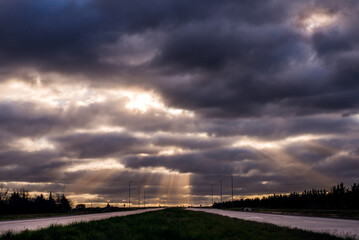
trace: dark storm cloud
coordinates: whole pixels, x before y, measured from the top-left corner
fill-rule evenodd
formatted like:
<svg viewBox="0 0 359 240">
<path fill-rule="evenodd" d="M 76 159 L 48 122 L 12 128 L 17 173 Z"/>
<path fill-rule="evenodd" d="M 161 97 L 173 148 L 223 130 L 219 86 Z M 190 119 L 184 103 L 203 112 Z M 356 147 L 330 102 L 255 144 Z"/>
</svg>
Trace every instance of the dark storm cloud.
<svg viewBox="0 0 359 240">
<path fill-rule="evenodd" d="M 188 71 L 188 69 L 197 68 L 212 70 L 219 70 L 227 64 L 231 62 L 236 63 L 240 69 L 255 68 L 259 71 L 274 70 L 281 67 L 291 58 L 298 58 L 303 54 L 299 40 L 300 36 L 295 31 L 288 27 L 284 26 L 279 26 L 275 28 L 269 25 L 251 27 L 228 21 L 220 21 L 210 20 L 180 27 L 172 31 L 170 36 L 165 42 L 158 60 L 160 65 L 172 64 L 180 71 Z"/>
<path fill-rule="evenodd" d="M 164 167 L 168 169 L 173 169 L 185 173 L 225 173 L 229 172 L 233 170 L 233 163 L 242 161 L 246 159 L 258 159 L 256 152 L 249 149 L 236 149 L 220 148 L 222 149 L 210 150 L 206 151 L 168 156 L 133 157 L 126 158 L 122 161 L 126 166 L 131 168 L 152 167 Z"/>
<path fill-rule="evenodd" d="M 346 1 L 342 3 L 315 1 L 301 2 L 263 1 L 199 1 L 195 3 L 187 1 L 169 1 L 155 0 L 145 4 L 140 1 L 79 1 L 71 0 L 51 2 L 37 0 L 31 1 L 1 2 L 1 31 L 0 50 L 0 57 L 3 67 L 11 65 L 13 69 L 25 67 L 70 74 L 79 73 L 97 79 L 101 76 L 104 80 L 119 79 L 126 84 L 140 84 L 146 75 L 145 85 L 156 89 L 165 98 L 166 102 L 174 106 L 191 109 L 204 116 L 215 117 L 308 115 L 319 112 L 331 112 L 351 110 L 357 108 L 357 90 L 353 89 L 347 94 L 348 89 L 355 84 L 358 74 L 356 68 L 357 56 L 350 54 L 345 56 L 337 55 L 345 51 L 355 52 L 358 35 L 354 24 L 350 25 L 356 18 L 354 9 L 358 6 L 355 1 Z M 128 67 L 121 49 L 127 48 L 121 44 L 121 37 L 135 35 L 140 36 L 152 31 L 160 35 L 160 45 L 153 46 L 155 54 L 154 58 L 141 67 Z M 302 20 L 316 10 L 322 13 L 335 16 L 340 16 L 339 23 L 327 29 L 318 28 L 308 40 L 293 22 Z M 295 72 L 299 65 L 306 62 L 313 55 L 312 48 L 325 63 L 314 73 L 311 64 L 302 67 L 303 73 L 294 79 L 288 72 Z M 197 72 L 196 77 L 190 82 L 157 81 L 186 73 L 190 75 Z M 118 56 L 104 55 L 103 48 L 112 45 Z M 129 74 L 134 76 L 131 81 L 123 80 Z M 308 77 L 304 74 L 308 71 L 312 73 Z M 337 89 L 336 85 L 341 85 L 344 89 Z"/>
<path fill-rule="evenodd" d="M 32 152 L 20 151 L 9 151 L 0 153 L 0 166 L 1 164 L 0 173 L 3 180 L 8 181 L 40 182 L 44 182 L 55 181 L 61 176 L 61 169 L 67 165 L 66 161 L 62 160 L 59 155 L 55 152 L 45 150 L 43 151 L 36 151 Z"/>
<path fill-rule="evenodd" d="M 162 28 L 170 28 L 196 20 L 205 19 L 214 14 L 219 10 L 228 6 L 214 1 L 199 1 L 195 3 L 187 1 L 172 1 L 154 0 L 146 4 L 141 1 L 82 1 L 70 0 L 51 2 L 40 0 L 24 1 L 11 2 L 1 1 L 0 6 L 1 10 L 0 33 L 2 37 L 0 41 L 1 60 L 2 64 L 33 66 L 44 70 L 74 72 L 90 72 L 94 74 L 93 68 L 100 70 L 102 74 L 108 71 L 113 71 L 112 66 L 107 66 L 99 61 L 100 56 L 98 51 L 100 46 L 115 42 L 121 35 L 126 34 L 140 33 L 149 29 Z M 247 9 L 254 7 L 249 3 L 243 3 L 241 9 L 245 13 Z M 235 4 L 234 1 L 227 1 L 228 4 Z"/>
<path fill-rule="evenodd" d="M 146 150 L 146 141 L 141 139 L 136 138 L 128 134 L 109 133 L 107 134 L 81 134 L 66 136 L 62 136 L 54 138 L 53 139 L 56 143 L 60 144 L 60 149 L 64 152 L 73 156 L 77 156 L 79 158 L 91 158 L 106 157 L 112 154 L 117 153 L 123 153 L 149 152 L 149 149 Z"/>
<path fill-rule="evenodd" d="M 10 134 L 3 132 L 0 131 L 0 151 L 1 151 L 5 150 L 9 148 L 9 144 L 13 139 L 14 141 L 14 137 Z"/>
<path fill-rule="evenodd" d="M 202 130 L 206 132 L 210 135 L 219 136 L 228 136 L 243 135 L 257 137 L 260 139 L 280 139 L 292 136 L 307 134 L 346 134 L 354 131 L 358 131 L 359 124 L 355 119 L 349 118 L 344 118 L 338 115 L 330 116 L 303 117 L 281 118 L 248 119 L 235 120 L 222 119 L 218 120 L 208 121 L 207 124 L 203 124 Z"/>
<path fill-rule="evenodd" d="M 55 135 L 78 128 L 90 128 L 99 125 L 119 126 L 131 131 L 154 132 L 187 133 L 195 133 L 200 132 L 208 134 L 209 136 L 224 137 L 229 137 L 239 135 L 243 135 L 265 139 L 280 139 L 295 135 L 310 134 L 339 134 L 348 133 L 358 130 L 358 121 L 350 117 L 343 118 L 339 115 L 317 116 L 318 117 L 247 119 L 195 119 L 190 117 L 180 116 L 168 117 L 165 112 L 158 110 L 149 111 L 145 113 L 132 112 L 125 108 L 126 101 L 115 102 L 95 103 L 85 107 L 73 106 L 69 106 L 66 111 L 54 110 L 31 103 L 23 103 L 19 102 L 5 103 L 0 103 L 0 124 L 2 132 L 12 135 L 19 136 L 40 137 L 49 134 Z M 196 138 L 195 136 L 188 136 L 170 137 L 160 136 L 152 140 L 158 145 L 167 146 L 173 145 L 194 148 L 205 148 L 219 146 L 226 144 L 226 141 L 211 139 Z M 13 138 L 9 137 L 8 142 Z"/>
<path fill-rule="evenodd" d="M 166 132 L 196 132 L 199 123 L 195 120 L 185 116 L 169 116 L 164 110 L 157 110 L 149 111 L 145 113 L 129 111 L 125 105 L 129 102 L 125 98 L 117 101 L 108 101 L 101 103 L 94 103 L 87 106 L 81 106 L 71 103 L 65 109 L 60 107 L 54 109 L 42 104 L 31 102 L 14 101 L 4 102 L 0 102 L 0 132 L 20 137 L 38 137 L 50 135 L 62 134 L 67 131 L 71 131 L 78 128 L 91 128 L 103 125 L 122 127 L 132 131 L 155 132 L 161 131 Z M 9 136 L 8 141 L 12 140 Z M 5 134 L 4 137 L 0 139 L 5 139 Z"/>
<path fill-rule="evenodd" d="M 0 123 L 1 129 L 11 133 L 15 135 L 40 135 L 49 132 L 51 128 L 61 123 L 57 114 L 56 116 L 56 112 L 45 112 L 35 104 L 30 103 L 26 102 L 0 102 Z"/>
<path fill-rule="evenodd" d="M 327 163 L 317 166 L 316 169 L 322 172 L 326 172 L 328 174 L 336 176 L 336 177 L 341 179 L 345 179 L 349 182 L 355 182 L 358 176 L 357 174 L 357 170 L 359 167 L 359 157 L 357 156 L 346 156 L 340 155 L 338 156 L 333 156 Z"/>
<path fill-rule="evenodd" d="M 183 81 L 174 85 L 163 83 L 163 93 L 169 104 L 197 110 L 197 112 L 210 117 L 260 116 L 267 115 L 275 116 L 282 115 L 310 115 L 314 113 L 336 112 L 342 110 L 358 108 L 357 99 L 358 93 L 357 88 L 353 89 L 357 78 L 356 30 L 350 28 L 342 36 L 333 29 L 320 29 L 313 34 L 313 46 L 318 58 L 323 61 L 323 65 L 316 63 L 307 65 L 303 64 L 313 56 L 311 45 L 299 31 L 288 25 L 279 25 L 275 26 L 267 25 L 259 27 L 237 24 L 236 28 L 231 21 L 224 22 L 194 24 L 175 31 L 165 43 L 159 58 L 162 65 L 171 65 L 172 69 L 188 72 L 188 69 L 205 69 L 209 71 L 195 74 L 192 81 Z M 343 20 L 352 22 L 355 17 L 353 12 Z M 341 11 L 341 6 L 336 6 L 337 12 Z M 346 50 L 346 55 L 341 53 Z"/>
<path fill-rule="evenodd" d="M 214 1 L 199 1 L 195 3 L 187 1 L 174 1 L 152 0 L 149 7 L 140 1 L 105 2 L 101 1 L 80 1 L 70 0 L 53 2 L 49 3 L 41 0 L 34 1 L 2 2 L 1 7 L 2 11 L 1 18 L 0 34 L 7 37 L 0 39 L 1 53 L 1 59 L 4 65 L 32 66 L 41 69 L 62 72 L 78 72 L 96 74 L 96 69 L 103 74 L 108 71 L 114 71 L 114 67 L 100 61 L 101 55 L 100 51 L 102 46 L 114 43 L 123 35 L 142 33 L 147 30 L 158 29 L 163 32 L 180 26 L 207 19 L 225 19 L 227 14 L 236 21 L 247 23 L 260 24 L 278 22 L 285 14 L 284 4 L 279 4 L 275 1 L 264 4 L 258 1 L 243 1 L 239 3 L 235 1 L 218 2 Z M 257 14 L 261 14 L 262 18 L 256 18 Z M 211 61 L 217 54 L 213 54 Z M 171 54 L 165 52 L 164 56 Z M 275 14 L 271 11 L 278 10 Z M 215 38 L 213 42 L 217 46 Z M 203 34 L 198 36 L 206 37 Z M 238 14 L 241 18 L 237 19 Z M 192 29 L 196 31 L 200 29 Z"/>
<path fill-rule="evenodd" d="M 201 138 L 180 136 L 176 137 L 170 137 L 160 136 L 156 138 L 154 138 L 151 143 L 157 146 L 173 146 L 182 148 L 187 149 L 210 149 L 223 147 L 228 144 L 229 144 L 229 141 L 224 140 L 206 139 Z"/>
</svg>

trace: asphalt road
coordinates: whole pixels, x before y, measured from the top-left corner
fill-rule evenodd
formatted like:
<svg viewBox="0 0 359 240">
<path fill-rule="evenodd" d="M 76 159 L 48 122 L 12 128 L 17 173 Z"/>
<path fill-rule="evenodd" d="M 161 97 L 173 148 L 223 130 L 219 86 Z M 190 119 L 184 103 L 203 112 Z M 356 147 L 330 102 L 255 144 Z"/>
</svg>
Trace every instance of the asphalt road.
<svg viewBox="0 0 359 240">
<path fill-rule="evenodd" d="M 234 218 L 274 224 L 281 226 L 285 226 L 293 228 L 297 228 L 317 232 L 324 232 L 343 237 L 348 236 L 353 237 L 359 239 L 359 220 L 350 220 L 330 218 L 309 217 L 299 216 L 280 215 L 274 214 L 269 214 L 246 212 L 230 211 L 215 209 L 193 208 L 188 208 L 188 210 L 196 211 L 200 211 L 217 214 Z"/>
<path fill-rule="evenodd" d="M 111 217 L 124 216 L 159 210 L 162 208 L 156 208 L 154 209 L 144 209 L 140 210 L 124 211 L 104 213 L 91 214 L 81 215 L 77 215 L 61 217 L 54 217 L 31 219 L 20 220 L 4 221 L 0 221 L 0 234 L 10 230 L 11 231 L 17 232 L 28 229 L 29 230 L 35 230 L 40 228 L 44 228 L 54 224 L 59 225 L 65 225 L 70 224 L 76 222 L 85 222 L 109 218 Z"/>
</svg>

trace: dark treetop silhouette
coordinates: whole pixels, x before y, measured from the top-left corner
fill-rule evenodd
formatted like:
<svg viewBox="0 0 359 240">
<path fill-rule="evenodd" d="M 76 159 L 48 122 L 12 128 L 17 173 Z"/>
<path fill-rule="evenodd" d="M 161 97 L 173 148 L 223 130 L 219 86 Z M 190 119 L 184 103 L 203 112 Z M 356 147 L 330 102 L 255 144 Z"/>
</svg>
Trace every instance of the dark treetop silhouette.
<svg viewBox="0 0 359 240">
<path fill-rule="evenodd" d="M 0 188 L 0 214 L 10 214 L 14 213 L 18 214 L 23 213 L 48 213 L 63 212 L 67 212 L 71 210 L 71 203 L 64 194 L 56 194 L 54 198 L 52 193 L 50 193 L 48 198 L 45 198 L 42 194 L 34 197 L 30 196 L 27 190 L 23 189 L 17 189 L 10 193 L 9 189 Z"/>
<path fill-rule="evenodd" d="M 249 207 L 264 208 L 304 209 L 351 209 L 349 210 L 359 209 L 359 183 L 354 183 L 349 189 L 342 183 L 334 186 L 328 191 L 324 189 L 316 189 L 306 190 L 301 193 L 294 192 L 288 195 L 277 195 L 275 194 L 268 197 L 249 199 L 243 199 L 234 201 L 233 204 L 235 208 Z M 212 207 L 219 208 L 223 205 L 224 208 L 228 208 L 232 207 L 232 202 L 228 201 L 223 203 L 214 203 Z"/>
</svg>

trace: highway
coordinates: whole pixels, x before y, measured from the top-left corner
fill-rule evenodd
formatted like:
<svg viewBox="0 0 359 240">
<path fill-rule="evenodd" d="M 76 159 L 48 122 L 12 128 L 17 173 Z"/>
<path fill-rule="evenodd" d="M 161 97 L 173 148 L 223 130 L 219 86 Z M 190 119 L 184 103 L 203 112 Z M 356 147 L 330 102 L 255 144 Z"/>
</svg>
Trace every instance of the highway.
<svg viewBox="0 0 359 240">
<path fill-rule="evenodd" d="M 156 208 L 152 209 L 144 209 L 140 210 L 124 211 L 103 213 L 80 215 L 75 215 L 59 217 L 52 217 L 44 218 L 28 219 L 20 220 L 4 221 L 0 221 L 0 234 L 1 234 L 7 231 L 19 232 L 26 229 L 30 230 L 34 230 L 47 227 L 54 224 L 59 225 L 65 225 L 70 224 L 76 222 L 85 222 L 109 218 L 111 217 L 124 216 L 143 213 L 153 211 L 160 210 L 163 208 Z"/>
<path fill-rule="evenodd" d="M 355 220 L 350 220 L 331 218 L 312 217 L 296 216 L 273 214 L 260 213 L 246 212 L 232 211 L 216 209 L 194 208 L 188 208 L 188 210 L 196 211 L 200 211 L 209 213 L 218 214 L 224 216 L 246 220 L 269 223 L 281 226 L 296 228 L 318 232 L 330 233 L 330 234 L 342 237 L 350 236 L 359 239 L 359 221 Z"/>
<path fill-rule="evenodd" d="M 359 221 L 355 220 L 350 220 L 330 218 L 309 217 L 272 214 L 245 212 L 232 211 L 216 209 L 194 208 L 189 208 L 186 210 L 200 211 L 246 220 L 269 223 L 287 227 L 296 228 L 318 232 L 323 232 L 328 233 L 342 237 L 350 236 L 359 239 Z M 147 209 L 104 213 L 81 215 L 77 215 L 58 217 L 54 217 L 30 219 L 6 221 L 0 221 L 0 235 L 8 230 L 18 232 L 26 229 L 33 230 L 48 227 L 53 224 L 60 225 L 65 225 L 77 222 L 85 222 L 119 216 L 124 216 L 159 210 L 164 208 L 156 208 L 154 209 Z"/>
</svg>

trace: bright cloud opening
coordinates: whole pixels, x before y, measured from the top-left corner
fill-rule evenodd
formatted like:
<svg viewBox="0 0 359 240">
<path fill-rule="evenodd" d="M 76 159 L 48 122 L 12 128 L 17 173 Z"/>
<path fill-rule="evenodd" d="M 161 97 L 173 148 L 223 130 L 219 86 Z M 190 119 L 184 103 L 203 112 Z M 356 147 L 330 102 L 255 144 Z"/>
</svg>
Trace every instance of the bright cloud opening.
<svg viewBox="0 0 359 240">
<path fill-rule="evenodd" d="M 308 142 L 327 138 L 331 136 L 329 135 L 302 135 L 298 136 L 288 137 L 284 139 L 270 141 L 266 141 L 245 137 L 241 138 L 240 140 L 235 142 L 232 146 L 233 147 L 248 147 L 248 146 L 259 150 L 266 149 L 279 149 L 291 144 L 298 142 Z"/>
<path fill-rule="evenodd" d="M 55 148 L 55 146 L 45 138 L 31 139 L 33 138 L 21 138 L 16 141 L 10 144 L 10 146 L 15 148 L 16 149 L 20 149 L 24 151 L 30 152 L 48 150 L 54 150 Z"/>
<path fill-rule="evenodd" d="M 122 92 L 122 94 L 129 98 L 129 102 L 126 104 L 126 108 L 130 109 L 131 110 L 138 110 L 142 112 L 146 112 L 150 107 L 159 108 L 161 108 L 162 107 L 158 100 L 149 94 L 144 93 L 128 92 Z"/>
<path fill-rule="evenodd" d="M 337 20 L 337 16 L 335 15 L 330 15 L 322 13 L 313 13 L 306 18 L 304 19 L 303 24 L 306 31 L 306 32 L 311 33 L 315 31 L 316 29 L 324 27 L 327 27 L 334 23 Z"/>
<path fill-rule="evenodd" d="M 123 169 L 125 168 L 124 165 L 120 164 L 120 163 L 113 159 L 108 159 L 103 161 L 95 160 L 91 162 L 82 164 L 78 164 L 74 166 L 68 168 L 67 171 L 68 172 L 84 171 L 88 170 L 93 171 L 109 169 Z"/>
</svg>

